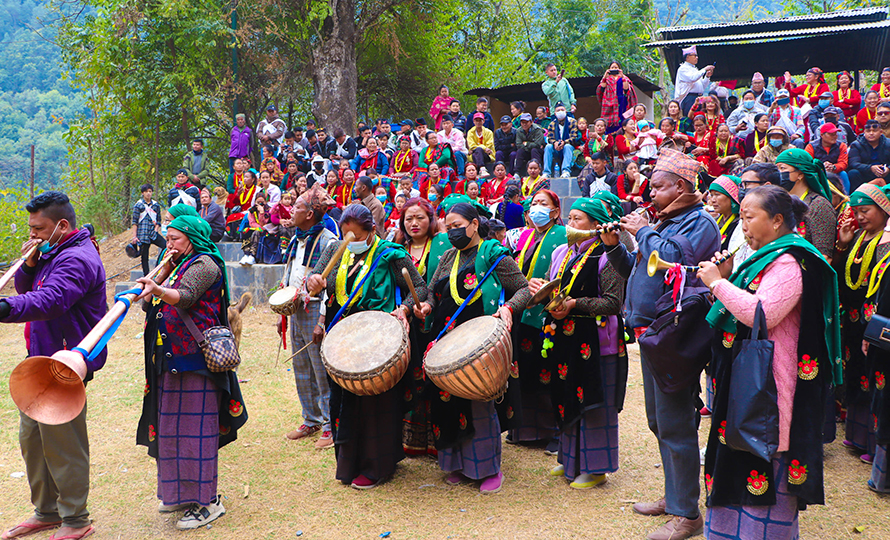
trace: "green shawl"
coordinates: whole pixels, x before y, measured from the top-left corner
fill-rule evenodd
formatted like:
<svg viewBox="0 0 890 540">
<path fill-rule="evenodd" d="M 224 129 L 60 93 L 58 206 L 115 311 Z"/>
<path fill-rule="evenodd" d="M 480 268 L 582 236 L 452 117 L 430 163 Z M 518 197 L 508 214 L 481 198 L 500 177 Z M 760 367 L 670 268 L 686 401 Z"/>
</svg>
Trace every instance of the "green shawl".
<svg viewBox="0 0 890 540">
<path fill-rule="evenodd" d="M 510 256 L 510 250 L 497 241 L 493 239 L 483 240 L 478 246 L 475 264 L 475 271 L 478 279 L 482 279 L 494 263 L 503 255 Z M 501 292 L 503 288 L 495 270 L 491 274 L 482 284 L 480 290 L 484 313 L 487 315 L 493 315 L 498 309 Z M 459 253 L 455 253 L 455 257 L 459 257 Z"/>
<path fill-rule="evenodd" d="M 430 287 L 432 285 L 431 281 L 437 269 L 439 262 L 443 255 L 451 246 L 447 233 L 442 232 L 438 234 L 431 239 L 429 254 L 426 266 L 424 278 Z"/>
<path fill-rule="evenodd" d="M 832 200 L 831 192 L 827 178 L 825 169 L 822 161 L 814 158 L 806 151 L 798 148 L 790 148 L 779 154 L 775 163 L 784 163 L 792 166 L 804 174 L 806 182 L 810 190 L 819 193 L 829 201 Z"/>
<path fill-rule="evenodd" d="M 192 215 L 186 211 L 174 219 L 168 227 L 184 233 L 190 241 L 196 253 L 202 253 L 210 256 L 221 269 L 223 284 L 222 290 L 223 294 L 223 310 L 230 305 L 230 294 L 225 261 L 222 256 L 216 244 L 210 240 L 211 228 L 207 221 L 197 215 Z M 186 205 L 175 205 L 170 211 L 183 206 L 195 212 L 193 207 Z"/>
<path fill-rule="evenodd" d="M 729 279 L 733 285 L 745 289 L 751 282 L 767 266 L 791 248 L 802 249 L 816 256 L 816 260 L 820 261 L 821 280 L 823 289 L 823 315 L 826 322 L 826 346 L 831 359 L 834 384 L 839 386 L 843 379 L 843 368 L 841 362 L 839 302 L 837 276 L 834 270 L 815 247 L 796 233 L 785 235 L 762 247 L 742 263 Z M 736 333 L 737 320 L 724 306 L 721 301 L 716 300 L 706 318 L 710 326 L 732 334 Z"/>
<path fill-rule="evenodd" d="M 407 251 L 400 245 L 380 239 L 377 247 L 369 264 L 384 252 L 387 248 L 391 248 L 389 252 L 380 257 L 380 261 L 374 271 L 368 278 L 362 288 L 362 292 L 355 305 L 344 313 L 344 317 L 348 314 L 363 311 L 384 311 L 388 313 L 396 309 L 396 293 L 397 283 L 390 266 L 394 261 L 408 256 Z M 332 273 L 336 280 L 337 266 Z M 354 285 L 359 283 L 357 278 Z"/>
<path fill-rule="evenodd" d="M 541 246 L 538 259 L 535 264 L 534 272 L 529 278 L 537 278 L 548 281 L 552 254 L 556 247 L 566 243 L 566 228 L 561 225 L 554 224 L 541 241 Z M 521 322 L 538 329 L 542 328 L 545 316 L 542 303 L 525 309 L 522 315 Z M 536 250 L 535 246 L 530 245 L 526 251 L 523 266 L 533 255 Z M 531 243 L 534 237 L 534 230 L 526 237 L 526 242 Z M 517 252 L 521 252 L 522 245 L 520 245 Z M 518 253 L 515 258 L 519 261 Z M 520 271 L 524 272 L 522 267 Z"/>
</svg>

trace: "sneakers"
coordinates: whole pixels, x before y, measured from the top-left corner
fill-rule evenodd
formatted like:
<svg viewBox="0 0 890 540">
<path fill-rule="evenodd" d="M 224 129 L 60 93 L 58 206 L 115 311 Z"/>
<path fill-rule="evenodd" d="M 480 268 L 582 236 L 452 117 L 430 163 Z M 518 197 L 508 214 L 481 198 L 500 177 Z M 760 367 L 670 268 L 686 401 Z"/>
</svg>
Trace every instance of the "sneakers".
<svg viewBox="0 0 890 540">
<path fill-rule="evenodd" d="M 563 178 L 571 178 L 571 176 L 570 171 L 563 171 L 560 177 Z"/>
<path fill-rule="evenodd" d="M 559 438 L 554 438 L 549 441 L 544 451 L 545 455 L 552 456 L 558 456 L 559 450 Z"/>
<path fill-rule="evenodd" d="M 639 502 L 634 504 L 632 508 L 634 512 L 642 515 L 653 516 L 665 515 L 666 503 L 665 498 L 663 498 L 653 503 Z"/>
<path fill-rule="evenodd" d="M 164 505 L 163 501 L 159 501 L 158 510 L 159 513 L 171 513 L 176 512 L 188 509 L 193 505 L 188 503 L 173 505 Z"/>
<path fill-rule="evenodd" d="M 553 468 L 549 473 L 550 476 L 556 477 L 560 477 L 564 475 L 565 471 L 564 465 L 560 464 L 559 464 Z"/>
<path fill-rule="evenodd" d="M 332 432 L 330 430 L 326 430 L 322 432 L 321 436 L 315 444 L 315 449 L 319 450 L 331 447 L 333 447 L 334 444 L 332 436 Z"/>
<path fill-rule="evenodd" d="M 297 428 L 297 429 L 286 434 L 286 438 L 293 440 L 298 440 L 309 436 L 319 431 L 321 427 L 317 425 L 313 426 L 308 426 L 303 424 Z"/>
<path fill-rule="evenodd" d="M 597 475 L 589 474 L 581 474 L 574 479 L 570 484 L 570 487 L 574 489 L 583 490 L 592 488 L 602 484 L 606 481 L 606 475 L 604 474 Z"/>
<path fill-rule="evenodd" d="M 712 412 L 709 408 L 705 406 L 700 409 L 700 416 L 703 418 L 709 418 L 712 416 Z"/>
<path fill-rule="evenodd" d="M 462 473 L 458 472 L 452 472 L 446 477 L 444 481 L 446 484 L 454 486 L 462 483 L 467 479 Z"/>
<path fill-rule="evenodd" d="M 256 263 L 256 260 L 254 256 L 249 255 L 245 255 L 240 259 L 239 263 L 242 265 L 246 265 L 247 266 L 252 265 Z"/>
<path fill-rule="evenodd" d="M 479 490 L 483 494 L 491 494 L 499 492 L 503 486 L 504 475 L 502 471 L 497 474 L 484 479 Z"/>
<path fill-rule="evenodd" d="M 690 519 L 683 517 L 675 516 L 661 527 L 647 536 L 647 540 L 682 540 L 703 534 L 704 518 L 700 515 L 694 519 Z"/>
<path fill-rule="evenodd" d="M 355 478 L 351 484 L 351 487 L 361 490 L 365 490 L 372 489 L 376 487 L 380 484 L 381 480 L 373 481 L 370 479 L 363 475 L 359 475 L 359 476 Z"/>
<path fill-rule="evenodd" d="M 873 464 L 874 459 L 872 455 L 870 454 L 864 454 L 860 456 L 860 460 L 865 463 L 871 465 Z"/>
<path fill-rule="evenodd" d="M 176 528 L 180 530 L 189 530 L 201 527 L 215 520 L 225 514 L 226 510 L 222 504 L 221 497 L 218 495 L 208 506 L 202 506 L 194 504 L 176 524 Z"/>
</svg>

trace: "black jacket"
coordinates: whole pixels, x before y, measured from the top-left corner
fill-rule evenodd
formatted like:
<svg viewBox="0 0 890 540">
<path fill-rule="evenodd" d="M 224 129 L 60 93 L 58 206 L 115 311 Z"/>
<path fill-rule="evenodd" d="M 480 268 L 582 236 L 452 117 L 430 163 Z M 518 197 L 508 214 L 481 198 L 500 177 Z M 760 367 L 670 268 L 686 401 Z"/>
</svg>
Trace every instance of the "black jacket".
<svg viewBox="0 0 890 540">
<path fill-rule="evenodd" d="M 494 131 L 494 143 L 495 151 L 502 151 L 508 154 L 516 150 L 516 131 L 511 127 L 510 131 L 506 133 L 501 129 L 499 128 Z"/>
<path fill-rule="evenodd" d="M 881 135 L 877 147 L 878 157 L 877 162 L 872 162 L 872 154 L 873 148 L 865 138 L 861 136 L 849 147 L 848 158 L 848 168 L 859 172 L 862 176 L 864 181 L 870 181 L 876 177 L 870 169 L 872 165 L 879 164 L 890 165 L 890 141 L 883 135 Z"/>
<path fill-rule="evenodd" d="M 343 148 L 346 154 L 339 157 L 349 160 L 356 158 L 357 148 L 357 142 L 352 138 L 346 137 L 344 141 Z M 338 144 L 335 138 L 331 137 L 326 144 L 326 152 L 328 157 L 337 155 Z"/>
<path fill-rule="evenodd" d="M 595 172 L 591 171 L 589 175 L 584 178 L 580 185 L 583 197 L 590 197 L 590 186 L 595 181 L 597 176 Z M 607 170 L 605 176 L 605 181 L 609 186 L 613 194 L 617 196 L 618 194 L 617 187 L 618 175 L 611 171 Z"/>
</svg>

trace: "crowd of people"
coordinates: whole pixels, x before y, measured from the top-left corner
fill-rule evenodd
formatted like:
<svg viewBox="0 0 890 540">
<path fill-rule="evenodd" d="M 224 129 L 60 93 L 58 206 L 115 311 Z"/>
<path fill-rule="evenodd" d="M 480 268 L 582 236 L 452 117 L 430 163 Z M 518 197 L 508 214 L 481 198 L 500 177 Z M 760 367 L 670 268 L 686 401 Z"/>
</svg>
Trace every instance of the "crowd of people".
<svg viewBox="0 0 890 540">
<path fill-rule="evenodd" d="M 646 418 L 659 446 L 665 479 L 663 499 L 633 504 L 636 514 L 669 517 L 647 537 L 652 540 L 690 538 L 798 538 L 798 511 L 825 502 L 823 444 L 834 440 L 839 421 L 853 458 L 873 465 L 862 487 L 889 494 L 890 401 L 884 389 L 890 350 L 866 337 L 890 315 L 882 278 L 890 260 L 890 189 L 884 183 L 890 160 L 890 67 L 876 87 L 861 97 L 844 71 L 832 93 L 820 69 L 812 68 L 798 87 L 787 72 L 773 87 L 758 73 L 733 101 L 711 80 L 715 66 L 698 67 L 694 46 L 677 72 L 676 94 L 657 125 L 649 121 L 619 63 L 611 63 L 598 90 L 602 114 L 591 123 L 581 115 L 569 80 L 551 63 L 541 88 L 550 104 L 531 113 L 518 101 L 496 129 L 482 97 L 468 117 L 443 85 L 424 119 L 360 124 L 354 137 L 341 127 L 288 127 L 271 105 L 254 132 L 240 114 L 232 131 L 228 185 L 210 190 L 202 141 L 195 140 L 162 209 L 147 184 L 132 214 L 133 233 L 147 271 L 149 245 L 165 246 L 175 256 L 157 279 L 140 278 L 147 315 L 145 401 L 137 439 L 157 459 L 160 512 L 186 511 L 177 526 L 186 530 L 209 523 L 225 513 L 217 488 L 218 448 L 231 441 L 248 417 L 236 376 L 209 372 L 189 325 L 202 330 L 225 323 L 229 299 L 225 266 L 215 242 L 242 241 L 242 264 L 282 263 L 281 287 L 294 287 L 296 310 L 279 318 L 279 334 L 294 352 L 293 368 L 303 421 L 284 436 L 294 441 L 318 436 L 313 447 L 336 451 L 336 480 L 363 491 L 388 480 L 405 456 L 434 456 L 448 485 L 476 482 L 482 494 L 497 493 L 508 479 L 509 463 L 501 463 L 503 441 L 556 457 L 549 474 L 580 490 L 593 489 L 619 470 L 618 428 L 629 374 L 627 346 L 639 340 Z M 62 326 L 43 321 L 77 314 L 79 333 L 95 321 L 100 296 L 65 296 L 66 286 L 51 287 L 58 259 L 74 260 L 84 241 L 66 196 L 50 191 L 30 203 L 32 239 L 46 241 L 16 274 L 18 296 L 0 300 L 0 322 L 32 321 L 29 354 L 50 354 L 63 343 L 34 337 L 36 327 L 55 337 Z M 359 395 L 333 382 L 322 361 L 321 344 L 346 317 L 375 310 L 395 316 L 411 344 L 407 372 L 392 388 L 374 395 Z M 514 354 L 501 400 L 464 399 L 436 385 L 424 372 L 424 354 L 456 327 L 485 316 L 496 319 Z M 60 466 L 43 453 L 51 437 L 87 437 L 80 416 L 63 435 L 32 426 L 22 415 L 22 441 L 36 512 L 3 536 L 13 537 L 62 524 L 69 539 L 87 536 L 86 495 L 57 480 L 52 494 L 43 478 Z M 752 382 L 734 366 L 753 357 L 745 343 L 770 339 L 770 358 L 757 357 L 767 398 L 755 404 L 730 397 Z M 695 332 L 689 343 L 708 352 L 683 364 L 685 350 L 642 345 L 665 338 L 666 319 Z M 549 188 L 554 175 L 575 178 L 583 196 L 568 204 Z M 740 424 L 745 418 L 770 430 L 752 442 Z M 706 449 L 698 447 L 700 418 L 711 417 Z M 71 264 L 104 279 L 92 256 Z M 256 168 L 250 160 L 255 140 L 263 157 Z M 703 475 L 707 514 L 699 509 Z"/>
</svg>

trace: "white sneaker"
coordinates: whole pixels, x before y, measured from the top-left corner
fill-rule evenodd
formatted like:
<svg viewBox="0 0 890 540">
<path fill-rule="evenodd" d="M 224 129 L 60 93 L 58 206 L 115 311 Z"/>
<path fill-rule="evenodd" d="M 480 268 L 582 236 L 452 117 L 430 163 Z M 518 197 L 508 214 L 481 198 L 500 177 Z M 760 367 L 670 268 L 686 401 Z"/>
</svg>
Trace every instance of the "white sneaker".
<svg viewBox="0 0 890 540">
<path fill-rule="evenodd" d="M 176 524 L 177 529 L 182 530 L 189 530 L 201 527 L 215 520 L 225 514 L 226 511 L 221 501 L 221 496 L 218 495 L 208 506 L 201 506 L 194 504 Z"/>
<path fill-rule="evenodd" d="M 561 178 L 571 178 L 570 171 L 563 171 L 561 175 Z"/>
<path fill-rule="evenodd" d="M 244 255 L 240 261 L 239 261 L 241 265 L 252 265 L 256 263 L 255 257 L 250 255 Z"/>
</svg>

